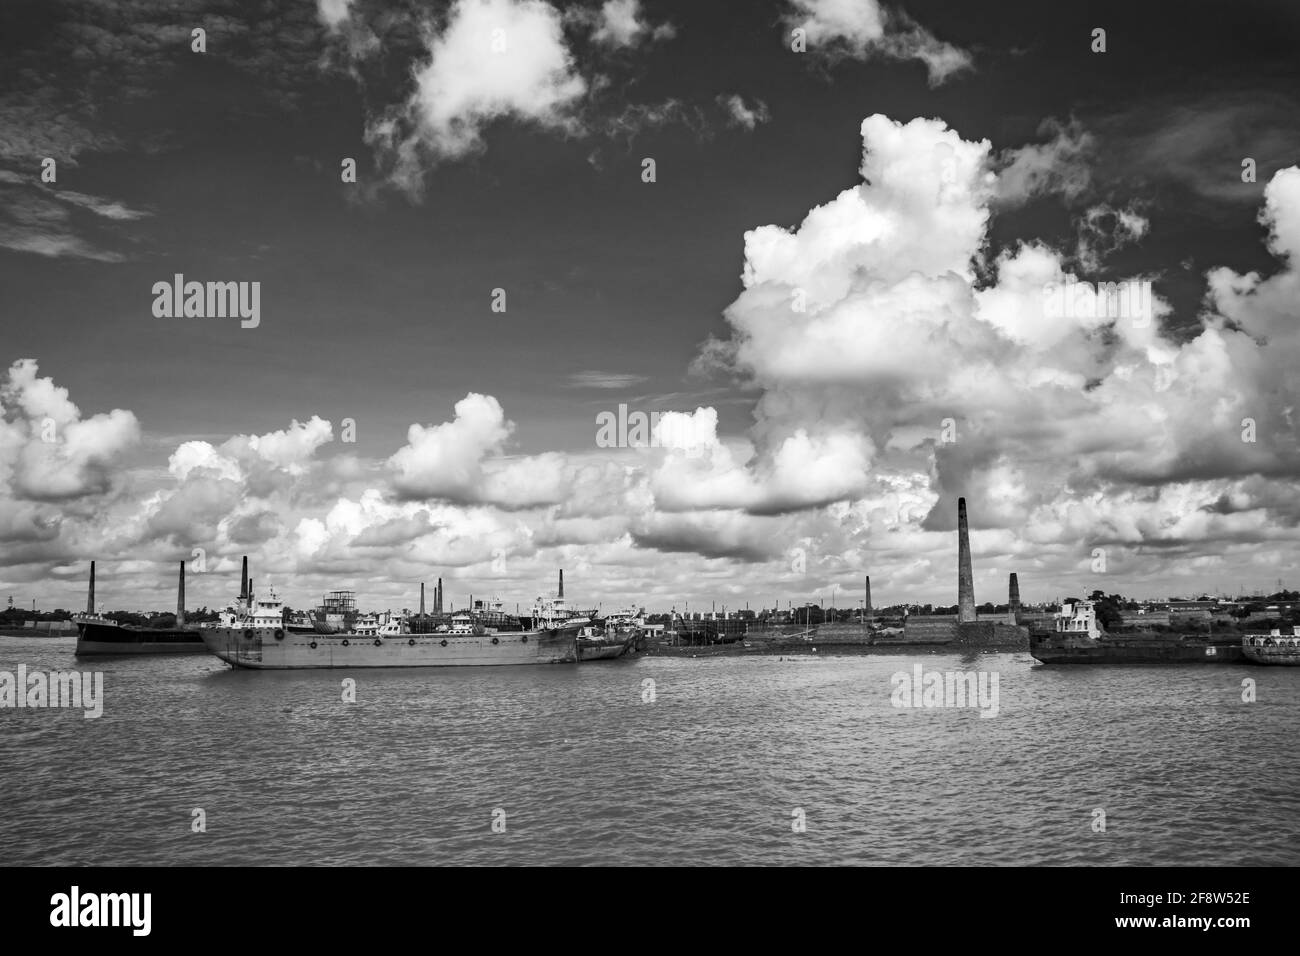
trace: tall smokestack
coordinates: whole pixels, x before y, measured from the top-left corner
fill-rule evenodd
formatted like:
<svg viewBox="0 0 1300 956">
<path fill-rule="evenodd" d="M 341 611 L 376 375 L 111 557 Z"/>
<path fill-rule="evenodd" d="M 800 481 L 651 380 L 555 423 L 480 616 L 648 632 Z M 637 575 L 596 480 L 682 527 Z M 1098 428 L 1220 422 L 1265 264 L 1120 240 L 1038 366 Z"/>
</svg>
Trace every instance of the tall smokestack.
<svg viewBox="0 0 1300 956">
<path fill-rule="evenodd" d="M 91 560 L 87 609 L 87 613 L 93 615 L 95 612 L 95 561 Z"/>
<path fill-rule="evenodd" d="M 976 621 L 976 608 L 973 590 L 973 583 L 966 503 L 964 497 L 960 497 L 958 503 L 959 562 L 958 623 L 967 623 Z"/>
<path fill-rule="evenodd" d="M 437 583 L 437 588 L 435 598 L 435 613 L 440 614 L 444 611 L 443 583 L 440 576 Z"/>
<path fill-rule="evenodd" d="M 1008 609 L 1009 619 L 1008 623 L 1015 625 L 1020 623 L 1021 602 L 1018 581 L 1017 573 L 1010 573 L 1009 580 L 1009 602 Z"/>
<path fill-rule="evenodd" d="M 244 555 L 242 561 L 241 587 L 240 596 L 241 599 L 247 600 L 249 595 L 248 560 L 248 556 Z"/>
<path fill-rule="evenodd" d="M 424 582 L 421 582 L 420 589 L 420 595 L 419 616 L 422 620 L 425 616 L 425 586 Z"/>
<path fill-rule="evenodd" d="M 249 578 L 247 584 L 247 599 L 251 605 L 254 599 L 253 579 Z"/>
<path fill-rule="evenodd" d="M 182 560 L 180 564 L 178 584 L 178 591 L 176 617 L 176 627 L 182 627 L 185 622 L 185 562 Z"/>
<path fill-rule="evenodd" d="M 558 598 L 563 600 L 564 594 L 563 575 L 563 571 L 564 570 L 560 569 L 559 574 L 559 579 Z"/>
<path fill-rule="evenodd" d="M 869 575 L 865 576 L 864 597 L 864 617 L 869 621 L 872 616 L 871 589 Z"/>
</svg>

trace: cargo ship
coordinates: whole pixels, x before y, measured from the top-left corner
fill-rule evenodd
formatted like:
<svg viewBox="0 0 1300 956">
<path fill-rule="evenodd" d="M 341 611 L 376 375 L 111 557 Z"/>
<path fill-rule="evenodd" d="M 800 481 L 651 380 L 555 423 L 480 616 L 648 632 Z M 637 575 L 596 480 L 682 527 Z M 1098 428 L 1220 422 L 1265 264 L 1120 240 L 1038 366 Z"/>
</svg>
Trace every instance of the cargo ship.
<svg viewBox="0 0 1300 956">
<path fill-rule="evenodd" d="M 266 598 L 254 598 L 249 587 L 248 614 L 215 627 L 204 627 L 200 633 L 208 651 L 234 668 L 261 669 L 301 669 L 509 665 L 578 662 L 578 632 L 589 621 L 567 615 L 562 608 L 534 608 L 534 621 L 546 621 L 546 627 L 487 627 L 467 610 L 431 625 L 425 616 L 392 619 L 377 627 L 342 631 L 301 633 L 287 629 L 282 625 L 283 606 L 272 589 Z"/>
<path fill-rule="evenodd" d="M 1300 626 L 1294 626 L 1291 635 L 1282 635 L 1278 629 L 1273 629 L 1268 635 L 1258 634 L 1247 634 L 1242 637 L 1242 652 L 1247 659 L 1257 664 L 1300 666 Z"/>
<path fill-rule="evenodd" d="M 1055 617 L 1053 631 L 1031 630 L 1029 652 L 1040 662 L 1052 664 L 1100 664 L 1229 663 L 1242 662 L 1245 658 L 1241 640 L 1235 635 L 1213 636 L 1147 633 L 1135 635 L 1119 635 L 1104 633 L 1096 617 L 1094 601 L 1065 602 Z"/>
<path fill-rule="evenodd" d="M 106 655 L 143 654 L 193 654 L 206 652 L 198 626 L 184 626 L 185 614 L 184 606 L 185 562 L 180 562 L 176 622 L 176 627 L 158 628 L 121 624 L 95 612 L 95 561 L 91 565 L 87 613 L 72 617 L 78 632 L 75 655 L 79 657 Z"/>
</svg>

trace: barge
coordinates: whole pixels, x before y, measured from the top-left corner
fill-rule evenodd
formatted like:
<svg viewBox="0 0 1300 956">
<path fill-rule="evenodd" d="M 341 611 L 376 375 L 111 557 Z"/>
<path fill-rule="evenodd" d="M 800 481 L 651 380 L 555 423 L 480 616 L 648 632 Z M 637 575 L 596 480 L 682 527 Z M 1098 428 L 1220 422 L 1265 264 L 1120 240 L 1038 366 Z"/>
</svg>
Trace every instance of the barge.
<svg viewBox="0 0 1300 956">
<path fill-rule="evenodd" d="M 180 565 L 176 619 L 176 626 L 169 628 L 158 628 L 121 624 L 95 611 L 95 561 L 91 565 L 87 613 L 72 617 L 78 632 L 75 657 L 118 655 L 167 654 L 203 654 L 206 650 L 198 627 L 184 625 L 185 615 L 184 604 L 185 562 L 181 560 Z"/>
<path fill-rule="evenodd" d="M 1093 664 L 1238 663 L 1245 659 L 1241 640 L 1235 635 L 1155 634 L 1118 635 L 1104 632 L 1096 618 L 1094 601 L 1065 602 L 1054 619 L 1054 631 L 1030 631 L 1030 654 L 1039 661 L 1050 664 Z"/>
</svg>

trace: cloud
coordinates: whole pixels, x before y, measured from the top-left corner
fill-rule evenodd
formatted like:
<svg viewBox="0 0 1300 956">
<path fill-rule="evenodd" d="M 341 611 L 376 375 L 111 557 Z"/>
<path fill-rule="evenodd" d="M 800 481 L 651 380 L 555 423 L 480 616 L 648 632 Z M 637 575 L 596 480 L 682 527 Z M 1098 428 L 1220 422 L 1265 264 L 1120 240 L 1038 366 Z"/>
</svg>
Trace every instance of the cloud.
<svg viewBox="0 0 1300 956">
<path fill-rule="evenodd" d="M 594 12 L 590 18 L 594 25 L 592 38 L 595 43 L 611 47 L 634 47 L 642 42 L 669 39 L 676 35 L 675 28 L 667 22 L 654 26 L 642 18 L 640 0 L 606 0 L 599 10 Z"/>
<path fill-rule="evenodd" d="M 515 426 L 504 418 L 503 410 L 495 398 L 471 392 L 455 404 L 455 417 L 452 421 L 432 426 L 410 425 L 407 444 L 388 460 L 394 474 L 394 486 L 402 495 L 414 498 L 446 498 L 476 501 L 483 478 L 482 463 L 485 456 L 499 453 Z"/>
<path fill-rule="evenodd" d="M 414 72 L 415 88 L 404 105 L 367 126 L 366 140 L 392 156 L 394 181 L 415 194 L 421 188 L 424 163 L 461 157 L 482 149 L 484 129 L 494 121 L 509 118 L 555 130 L 577 132 L 576 107 L 588 88 L 566 43 L 559 12 L 543 0 L 455 0 L 441 29 L 430 26 L 426 31 L 427 59 Z"/>
<path fill-rule="evenodd" d="M 317 11 L 321 22 L 331 29 L 338 29 L 350 19 L 352 6 L 356 0 L 317 0 Z"/>
<path fill-rule="evenodd" d="M 55 385 L 51 377 L 39 378 L 37 362 L 29 358 L 11 364 L 0 392 L 0 478 L 7 496 L 36 501 L 56 502 L 101 495 L 111 488 L 114 464 L 140 439 L 139 423 L 131 412 L 118 409 L 83 419 L 79 408 L 69 400 L 67 389 Z"/>
<path fill-rule="evenodd" d="M 162 5 L 153 0 L 65 0 L 38 28 L 24 29 L 24 44 L 7 54 L 5 90 L 0 99 L 0 248 L 54 258 L 77 258 L 102 262 L 124 261 L 119 226 L 149 215 L 123 201 L 47 186 L 34 180 L 46 158 L 55 160 L 61 178 L 91 155 L 155 149 L 164 141 L 155 131 L 142 142 L 123 136 L 122 130 L 154 125 L 153 100 L 171 87 L 178 68 L 193 61 L 189 46 L 192 25 L 202 24 L 221 51 L 212 64 L 229 75 L 256 76 L 257 84 L 242 90 L 238 104 L 222 99 L 222 92 L 244 85 L 218 82 L 207 107 L 215 116 L 223 109 L 260 109 L 267 103 L 280 108 L 294 106 L 302 77 L 315 74 L 321 39 L 310 10 L 299 3 L 257 10 L 254 22 L 214 10 L 203 0 L 182 0 Z M 252 102 L 245 89 L 257 90 Z"/>
<path fill-rule="evenodd" d="M 492 504 L 509 509 L 534 507 L 561 502 L 567 495 L 566 464 L 564 457 L 554 453 L 515 459 L 502 458 L 505 444 L 514 430 L 514 424 L 506 419 L 498 401 L 493 397 L 472 392 L 455 404 L 455 419 L 434 426 L 410 425 L 406 445 L 387 460 L 396 493 L 404 499 L 419 500 L 439 499 L 464 504 Z"/>
<path fill-rule="evenodd" d="M 1154 182 L 1175 182 L 1187 190 L 1178 200 L 1184 202 L 1188 196 L 1207 203 L 1258 204 L 1261 186 L 1294 162 L 1300 153 L 1300 132 L 1293 120 L 1300 106 L 1296 96 L 1274 91 L 1252 89 L 1212 92 L 1189 102 L 1184 91 L 1164 97 L 1146 97 L 1120 114 L 1098 117 L 1091 121 L 1106 148 L 1097 156 L 1103 178 L 1128 180 L 1144 186 L 1149 193 Z M 1248 157 L 1256 162 L 1257 183 L 1243 183 L 1241 162 Z"/>
<path fill-rule="evenodd" d="M 606 372 L 594 370 L 588 370 L 570 374 L 567 381 L 571 387 L 578 388 L 605 389 L 625 389 L 642 383 L 648 380 L 647 376 L 635 374 Z"/>
<path fill-rule="evenodd" d="M 862 183 L 809 212 L 797 228 L 761 227 L 745 234 L 744 291 L 724 313 L 733 333 L 704 352 L 762 390 L 746 450 L 720 440 L 695 460 L 668 458 L 651 477 L 658 509 L 689 513 L 710 508 L 761 515 L 802 508 L 824 513 L 889 498 L 897 486 L 927 490 L 899 522 L 830 533 L 829 539 L 875 549 L 878 534 L 950 521 L 958 495 L 1001 534 L 1008 555 L 1048 546 L 1061 554 L 1087 555 L 1091 541 L 1151 539 L 1211 552 L 1217 539 L 1252 535 L 1262 516 L 1234 513 L 1234 521 L 1141 519 L 1143 505 L 1159 493 L 1168 506 L 1209 512 L 1228 490 L 1252 475 L 1280 479 L 1300 468 L 1297 448 L 1295 350 L 1300 348 L 1294 256 L 1300 249 L 1300 171 L 1282 171 L 1268 184 L 1262 218 L 1284 270 L 1270 279 L 1218 269 L 1209 274 L 1209 306 L 1199 334 L 1181 343 L 1162 334 L 1170 308 L 1142 275 L 1114 277 L 1148 293 L 1136 310 L 1122 311 L 1068 269 L 1068 255 L 1040 242 L 1021 242 L 989 256 L 987 230 L 992 210 L 1007 195 L 1028 193 L 1025 167 L 993 155 L 988 142 L 965 142 L 938 119 L 897 122 L 876 115 L 863 122 Z M 1146 233 L 1148 220 L 1135 210 L 1101 205 L 1084 210 L 1078 222 L 1093 257 Z M 1294 525 L 1296 518 L 1271 511 L 1271 519 Z M 1259 437 L 1243 441 L 1247 419 Z"/>
<path fill-rule="evenodd" d="M 100 237 L 111 242 L 118 237 L 99 220 L 106 220 L 112 223 L 136 220 L 146 217 L 150 213 L 132 208 L 121 202 L 74 191 L 54 189 L 39 182 L 36 178 L 0 170 L 0 200 L 3 204 L 0 221 L 0 247 L 55 258 L 64 257 L 106 262 L 122 261 L 125 256 L 96 244 L 95 239 Z M 98 218 L 89 218 L 83 213 L 89 213 Z"/>
<path fill-rule="evenodd" d="M 1107 203 L 1100 203 L 1085 210 L 1078 222 L 1078 239 L 1076 257 L 1081 267 L 1086 271 L 1095 273 L 1100 271 L 1105 258 L 1124 246 L 1140 241 L 1147 233 L 1151 222 L 1133 205 L 1117 209 Z"/>
<path fill-rule="evenodd" d="M 744 127 L 751 130 L 761 123 L 767 122 L 770 118 L 769 112 L 765 102 L 756 99 L 752 108 L 746 105 L 744 99 L 738 94 L 718 95 L 717 101 L 728 112 L 731 125 Z"/>
<path fill-rule="evenodd" d="M 939 85 L 952 76 L 973 66 L 970 54 L 950 44 L 939 40 L 904 14 L 884 7 L 875 0 L 790 0 L 784 21 L 789 29 L 804 31 L 808 51 L 833 60 L 847 56 L 863 60 L 876 54 L 896 59 L 918 59 L 926 65 L 931 86 Z"/>
<path fill-rule="evenodd" d="M 1090 164 L 1096 144 L 1095 137 L 1072 119 L 1068 124 L 1049 118 L 1040 125 L 1039 133 L 1052 135 L 1047 142 L 1005 150 L 999 157 L 998 196 L 1000 201 L 1009 205 L 1018 205 L 1038 196 L 1057 193 L 1070 202 L 1090 188 L 1092 176 Z"/>
<path fill-rule="evenodd" d="M 617 112 L 608 114 L 598 123 L 601 129 L 608 137 L 624 139 L 628 145 L 643 131 L 672 124 L 678 124 L 700 136 L 706 135 L 707 128 L 703 112 L 699 107 L 673 98 L 653 103 L 627 103 Z"/>
<path fill-rule="evenodd" d="M 290 474 L 298 474 L 305 470 L 309 461 L 320 447 L 333 440 L 332 424 L 314 415 L 308 422 L 303 423 L 293 420 L 289 428 L 257 436 L 239 436 L 230 440 L 222 446 L 222 451 L 236 459 L 247 459 L 253 456 Z"/>
</svg>

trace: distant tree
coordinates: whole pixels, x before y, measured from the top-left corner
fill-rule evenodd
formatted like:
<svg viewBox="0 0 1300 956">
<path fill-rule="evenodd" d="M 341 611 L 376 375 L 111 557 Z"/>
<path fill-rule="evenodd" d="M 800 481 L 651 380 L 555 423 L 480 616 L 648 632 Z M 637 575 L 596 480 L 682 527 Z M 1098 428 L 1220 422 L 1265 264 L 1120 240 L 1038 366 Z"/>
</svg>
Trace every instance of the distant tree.
<svg viewBox="0 0 1300 956">
<path fill-rule="evenodd" d="M 1098 621 L 1103 628 L 1110 629 L 1122 625 L 1123 621 L 1120 609 L 1123 602 L 1122 596 L 1116 594 L 1106 595 L 1102 590 L 1098 589 L 1092 592 L 1089 599 L 1094 603 L 1094 610 Z"/>
<path fill-rule="evenodd" d="M 1123 621 L 1122 617 L 1118 610 L 1114 605 L 1107 603 L 1101 603 L 1096 606 L 1095 610 L 1098 620 L 1102 627 L 1109 630 L 1122 625 Z"/>
</svg>

